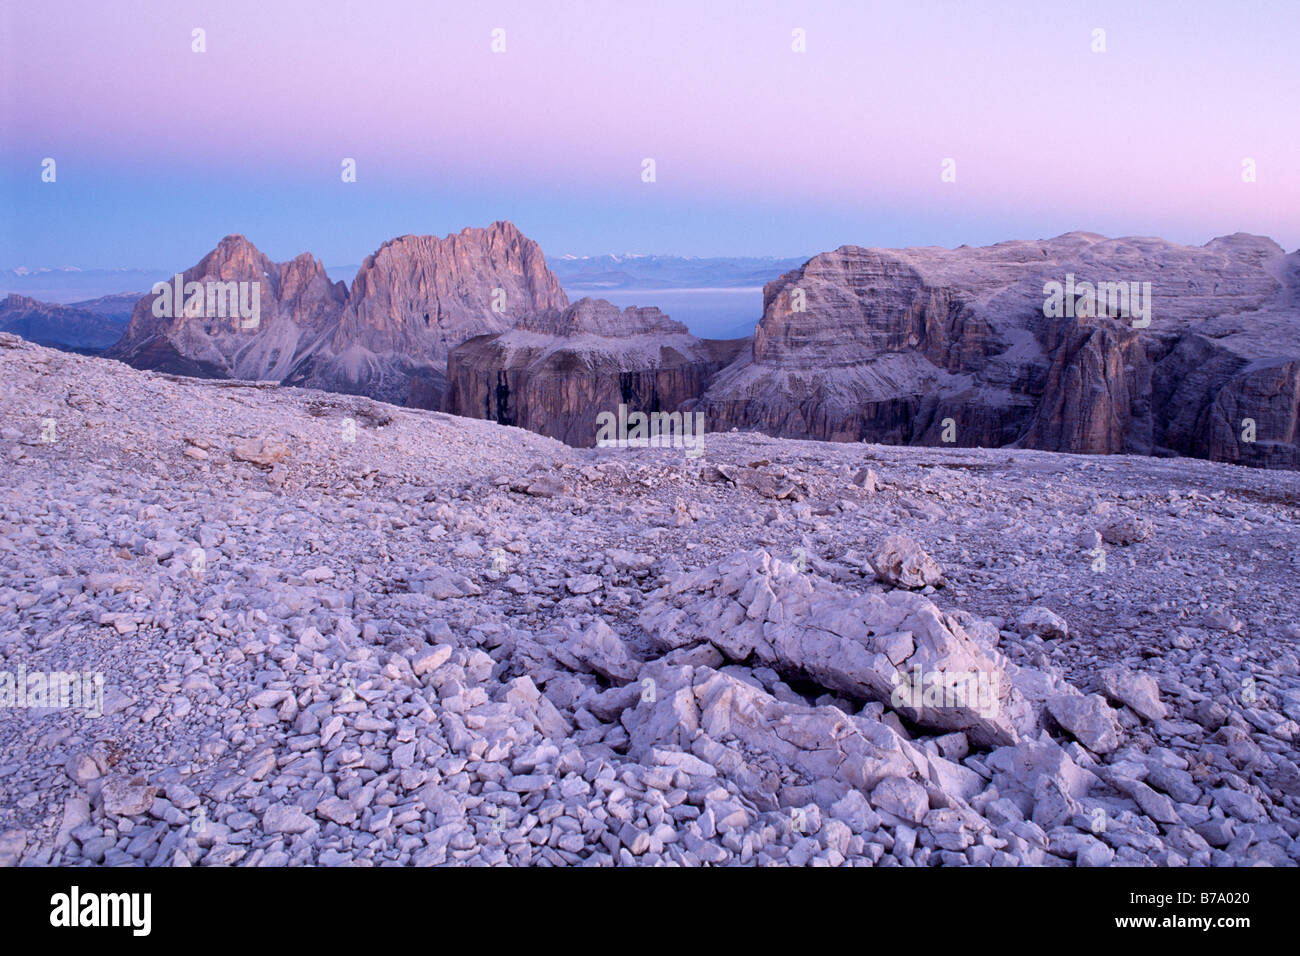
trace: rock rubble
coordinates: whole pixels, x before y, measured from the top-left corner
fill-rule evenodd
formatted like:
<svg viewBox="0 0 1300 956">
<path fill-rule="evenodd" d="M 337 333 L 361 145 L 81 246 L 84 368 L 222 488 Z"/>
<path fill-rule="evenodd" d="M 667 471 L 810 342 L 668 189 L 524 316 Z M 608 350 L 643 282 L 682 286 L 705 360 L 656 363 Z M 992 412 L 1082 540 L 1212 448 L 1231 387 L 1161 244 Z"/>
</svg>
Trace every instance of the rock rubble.
<svg viewBox="0 0 1300 956">
<path fill-rule="evenodd" d="M 578 449 L 517 429 L 308 390 L 186 380 L 48 350 L 0 334 L 0 672 L 100 674 L 103 700 L 79 708 L 48 699 L 0 708 L 0 865 L 991 865 L 1295 865 L 1300 856 L 1300 663 L 1296 658 L 1300 475 L 1182 459 L 1086 458 L 1032 451 L 829 445 L 740 434 L 709 434 L 702 460 L 661 449 Z M 1121 545 L 1081 539 L 1130 516 L 1150 533 Z M 900 576 L 879 575 L 881 550 L 903 556 Z"/>
</svg>

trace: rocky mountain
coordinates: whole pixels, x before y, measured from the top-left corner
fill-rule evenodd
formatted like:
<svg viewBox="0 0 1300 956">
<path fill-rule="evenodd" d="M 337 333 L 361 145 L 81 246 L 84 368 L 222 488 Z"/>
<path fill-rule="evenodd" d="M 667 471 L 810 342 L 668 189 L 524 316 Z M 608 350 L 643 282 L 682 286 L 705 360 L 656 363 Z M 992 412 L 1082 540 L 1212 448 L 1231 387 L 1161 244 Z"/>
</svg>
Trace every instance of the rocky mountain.
<svg viewBox="0 0 1300 956">
<path fill-rule="evenodd" d="M 576 448 L 515 428 L 304 389 L 148 375 L 114 362 L 51 351 L 0 333 L 0 748 L 0 866 L 460 865 L 1295 866 L 1300 860 L 1299 474 L 1186 459 L 796 441 L 748 433 L 707 434 L 705 459 L 652 448 Z M 557 327 L 605 326 L 602 307 L 583 304 Z M 79 698 L 54 694 L 55 674 L 71 676 Z"/>
<path fill-rule="evenodd" d="M 1238 234 L 1193 247 L 1147 238 L 1108 239 L 1092 233 L 1070 233 L 1051 240 L 1006 242 L 983 248 L 882 250 L 848 246 L 815 257 L 764 288 L 764 312 L 749 350 L 716 378 L 700 402 L 712 430 L 753 429 L 776 435 L 843 441 L 869 440 L 905 444 L 1028 447 L 1087 453 L 1179 454 L 1271 467 L 1300 468 L 1300 253 L 1286 253 L 1268 238 Z M 1091 315 L 1076 314 L 1089 286 L 1119 282 L 1134 301 L 1122 303 L 1109 289 Z M 1046 303 L 1048 282 L 1061 284 L 1063 301 L 1076 281 L 1080 291 L 1054 315 Z"/>
<path fill-rule="evenodd" d="M 156 318 L 150 295 L 137 304 L 129 329 L 110 353 L 138 366 L 204 376 L 273 380 L 512 423 L 579 445 L 592 442 L 596 415 L 625 403 L 646 411 L 697 409 L 711 430 L 755 430 L 786 437 L 907 444 L 1037 448 L 1081 453 L 1183 455 L 1269 467 L 1300 468 L 1300 259 L 1264 237 L 1236 234 L 1194 248 L 1151 238 L 1108 239 L 1088 232 L 974 248 L 866 249 L 849 245 L 817 256 L 765 286 L 762 318 L 748 346 L 694 337 L 658 311 L 587 300 L 572 306 L 538 246 L 506 222 L 445 237 L 407 236 L 390 241 L 363 262 L 349 291 L 309 255 L 275 265 L 241 237 L 227 237 L 183 281 L 261 281 L 261 323 L 255 330 L 223 318 Z"/>
<path fill-rule="evenodd" d="M 183 296 L 152 292 L 137 302 L 125 335 L 106 353 L 133 366 L 201 377 L 283 381 L 291 376 L 307 357 L 326 345 L 330 333 L 337 327 L 348 296 L 343 284 L 330 282 L 322 265 L 307 252 L 286 263 L 274 263 L 242 235 L 226 236 L 212 252 L 182 274 Z M 228 283 L 247 284 L 237 292 L 242 302 L 255 307 L 256 317 L 243 316 L 225 300 L 219 301 L 220 308 L 210 307 L 209 290 Z M 198 283 L 204 291 L 203 307 L 189 311 L 189 283 Z"/>
<path fill-rule="evenodd" d="M 134 303 L 134 297 L 110 296 L 99 299 L 65 305 L 42 302 L 29 297 L 11 293 L 0 302 L 0 331 L 11 333 L 41 344 L 78 351 L 95 352 L 109 347 L 121 337 L 131 311 L 131 304 L 122 304 L 125 297 Z"/>
<path fill-rule="evenodd" d="M 509 222 L 497 222 L 484 229 L 470 228 L 449 237 L 407 236 L 389 241 L 363 263 L 352 285 L 340 322 L 330 335 L 327 347 L 311 357 L 288 378 L 291 383 L 368 395 L 398 404 L 437 409 L 442 404 L 448 352 L 470 337 L 512 329 L 523 317 L 568 305 L 568 299 L 548 267 L 540 247 Z"/>
<path fill-rule="evenodd" d="M 0 294 L 15 293 L 42 301 L 84 307 L 86 300 L 109 299 L 132 290 L 147 290 L 156 282 L 170 277 L 164 270 L 133 268 L 104 269 L 71 267 L 30 269 L 21 267 L 16 269 L 0 271 Z M 129 318 L 130 308 L 142 293 L 136 291 L 126 311 Z"/>
<path fill-rule="evenodd" d="M 509 223 L 497 222 L 485 229 L 468 229 L 449 237 L 405 236 L 386 243 L 363 263 L 350 289 L 330 281 L 322 265 L 306 252 L 288 263 L 274 263 L 242 236 L 227 236 L 212 253 L 183 274 L 183 283 L 259 282 L 259 318 L 256 327 L 205 308 L 197 315 L 155 316 L 153 293 L 138 302 L 126 333 L 109 353 L 133 366 L 206 377 L 270 380 L 365 395 L 395 403 L 437 408 L 440 404 L 448 350 L 471 336 L 510 328 L 522 316 L 569 304 L 558 282 L 547 270 L 541 250 Z"/>
<path fill-rule="evenodd" d="M 621 311 L 607 301 L 585 298 L 566 308 L 524 317 L 513 330 L 473 338 L 451 351 L 448 363 L 445 411 L 514 425 L 579 446 L 593 446 L 597 436 L 597 417 L 603 412 L 616 413 L 620 404 L 646 412 L 675 411 L 702 394 L 714 375 L 737 355 L 746 340 L 722 341 L 696 339 L 681 325 L 653 308 L 629 308 Z"/>
</svg>

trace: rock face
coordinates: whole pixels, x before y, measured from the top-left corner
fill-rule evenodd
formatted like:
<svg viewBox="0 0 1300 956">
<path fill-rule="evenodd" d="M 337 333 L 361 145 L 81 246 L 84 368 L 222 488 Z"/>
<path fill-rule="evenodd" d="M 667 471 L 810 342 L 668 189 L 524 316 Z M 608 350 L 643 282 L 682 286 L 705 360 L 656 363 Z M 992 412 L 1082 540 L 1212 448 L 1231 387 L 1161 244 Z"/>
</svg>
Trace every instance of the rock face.
<svg viewBox="0 0 1300 956">
<path fill-rule="evenodd" d="M 780 436 L 906 444 L 1025 447 L 1081 453 L 1178 454 L 1272 467 L 1300 467 L 1297 425 L 1300 414 L 1300 253 L 1288 254 L 1267 238 L 1237 234 L 1195 248 L 1147 238 L 1109 239 L 1090 233 L 1070 233 L 1048 241 L 1014 241 L 983 248 L 878 250 L 848 246 L 820 255 L 765 287 L 764 313 L 749 351 L 719 375 L 700 402 L 712 429 L 753 429 Z M 1045 283 L 1150 283 L 1150 297 L 1126 304 L 1107 300 L 1090 315 L 1045 315 Z"/>
<path fill-rule="evenodd" d="M 210 255 L 183 274 L 183 282 L 259 282 L 260 305 L 258 326 L 248 329 L 235 317 L 209 315 L 155 316 L 153 293 L 138 302 L 126 333 L 108 354 L 136 366 L 196 376 L 264 380 L 364 395 L 395 403 L 439 408 L 448 350 L 471 336 L 510 328 L 523 316 L 567 306 L 567 297 L 546 267 L 541 250 L 510 223 L 498 222 L 484 229 L 470 228 L 449 237 L 405 236 L 386 243 L 362 264 L 350 290 L 329 280 L 322 265 L 308 253 L 282 264 L 273 263 L 242 236 L 227 236 Z"/>
<path fill-rule="evenodd" d="M 541 248 L 508 222 L 496 222 L 485 229 L 471 228 L 442 239 L 430 236 L 405 236 L 389 241 L 361 264 L 338 327 L 331 333 L 328 346 L 291 377 L 290 383 L 365 395 L 398 404 L 437 409 L 442 403 L 442 389 L 449 351 L 471 337 L 513 329 L 523 318 L 569 305 L 557 278 L 547 268 Z"/>
<path fill-rule="evenodd" d="M 607 301 L 585 298 L 567 308 L 525 317 L 513 331 L 473 338 L 452 351 L 447 364 L 446 412 L 523 427 L 576 446 L 593 446 L 597 437 L 597 416 L 604 411 L 616 415 L 620 405 L 643 412 L 674 412 L 702 394 L 715 374 L 738 354 L 747 340 L 699 340 L 684 327 L 652 307 L 621 310 Z"/>
<path fill-rule="evenodd" d="M 249 283 L 247 301 L 252 304 L 252 283 L 257 283 L 258 302 L 256 328 L 222 304 L 225 316 L 206 306 L 195 314 L 187 314 L 183 303 L 170 302 L 172 295 L 152 292 L 137 302 L 125 334 L 106 354 L 134 366 L 199 377 L 284 381 L 315 351 L 323 346 L 330 331 L 336 326 L 347 298 L 343 284 L 330 282 L 322 264 L 306 253 L 287 263 L 274 263 L 241 235 L 227 236 L 200 262 L 183 273 L 183 283 L 199 282 L 206 290 L 218 283 Z M 154 308 L 161 294 L 165 300 Z"/>
</svg>

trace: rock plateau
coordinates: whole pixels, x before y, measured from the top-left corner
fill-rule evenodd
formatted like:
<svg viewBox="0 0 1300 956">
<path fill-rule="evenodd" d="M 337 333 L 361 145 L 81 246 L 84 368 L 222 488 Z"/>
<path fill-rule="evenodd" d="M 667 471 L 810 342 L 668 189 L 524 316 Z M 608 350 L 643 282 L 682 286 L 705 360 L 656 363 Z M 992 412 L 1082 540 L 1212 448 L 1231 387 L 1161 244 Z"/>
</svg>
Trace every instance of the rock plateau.
<svg viewBox="0 0 1300 956">
<path fill-rule="evenodd" d="M 574 448 L 518 428 L 275 383 L 199 381 L 46 349 L 0 333 L 0 865 L 120 866 L 335 865 L 1295 866 L 1300 859 L 1299 474 L 1181 458 L 815 442 L 742 433 L 709 434 L 702 460 L 672 449 Z M 62 702 L 36 675 L 98 675 L 102 694 Z M 14 700 L 18 673 L 27 674 L 27 698 Z"/>
</svg>

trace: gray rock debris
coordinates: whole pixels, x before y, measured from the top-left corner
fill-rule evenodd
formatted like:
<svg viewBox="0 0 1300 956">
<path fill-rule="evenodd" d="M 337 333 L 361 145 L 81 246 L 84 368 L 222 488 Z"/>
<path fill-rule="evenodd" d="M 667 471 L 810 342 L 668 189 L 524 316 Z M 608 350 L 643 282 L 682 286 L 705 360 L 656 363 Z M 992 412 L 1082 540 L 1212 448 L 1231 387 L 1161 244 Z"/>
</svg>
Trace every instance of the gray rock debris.
<svg viewBox="0 0 1300 956">
<path fill-rule="evenodd" d="M 805 443 L 710 431 L 705 462 L 658 449 L 574 449 L 517 429 L 305 390 L 183 380 L 44 349 L 0 334 L 0 455 L 7 467 L 0 507 L 0 669 L 101 674 L 103 717 L 75 707 L 0 707 L 0 865 L 829 865 L 1294 865 L 1298 859 L 1300 701 L 1294 507 L 1300 475 L 1181 460 L 1060 456 L 1024 450 Z M 945 587 L 911 546 L 900 547 L 897 584 L 878 582 L 865 545 L 923 534 Z M 1134 518 L 1160 529 L 1140 544 L 1099 554 L 1077 531 Z M 232 460 L 227 448 L 282 442 L 291 454 L 268 464 Z M 58 441 L 41 441 L 46 417 L 56 417 Z"/>
</svg>

